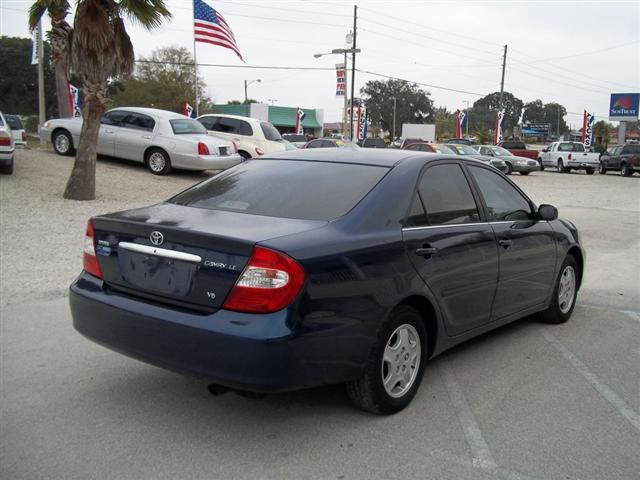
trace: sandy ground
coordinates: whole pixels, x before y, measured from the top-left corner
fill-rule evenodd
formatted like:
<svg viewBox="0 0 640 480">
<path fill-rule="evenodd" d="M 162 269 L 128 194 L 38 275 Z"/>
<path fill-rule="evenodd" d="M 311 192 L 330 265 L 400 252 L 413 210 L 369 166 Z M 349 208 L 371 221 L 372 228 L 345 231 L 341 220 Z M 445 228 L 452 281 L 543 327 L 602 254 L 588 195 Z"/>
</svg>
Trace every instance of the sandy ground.
<svg viewBox="0 0 640 480">
<path fill-rule="evenodd" d="M 524 480 L 528 479 L 627 480 L 640 478 L 640 447 L 640 176 L 537 173 L 512 178 L 539 203 L 551 203 L 579 226 L 588 257 L 585 282 L 571 320 L 562 326 L 543 325 L 526 318 L 452 349 L 428 363 L 420 389 L 409 408 L 391 417 L 376 417 L 354 409 L 340 385 L 253 400 L 231 393 L 215 398 L 207 393 L 205 382 L 138 362 L 88 341 L 73 329 L 65 289 L 81 268 L 81 252 L 86 219 L 92 215 L 158 202 L 206 176 L 187 174 L 155 177 L 139 166 L 103 160 L 98 163 L 98 198 L 91 202 L 70 202 L 61 198 L 72 160 L 44 152 L 18 151 L 14 176 L 0 178 L 0 355 L 0 478 L 5 479 L 230 479 L 487 479 Z"/>
</svg>

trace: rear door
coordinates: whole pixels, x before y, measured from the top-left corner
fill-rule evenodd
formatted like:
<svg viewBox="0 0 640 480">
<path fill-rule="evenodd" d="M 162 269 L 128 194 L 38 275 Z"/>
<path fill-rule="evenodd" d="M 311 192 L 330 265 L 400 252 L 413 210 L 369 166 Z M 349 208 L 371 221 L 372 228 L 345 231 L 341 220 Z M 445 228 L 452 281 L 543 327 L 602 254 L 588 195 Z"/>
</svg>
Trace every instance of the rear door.
<svg viewBox="0 0 640 480">
<path fill-rule="evenodd" d="M 490 225 L 482 220 L 479 205 L 471 190 L 468 180 L 460 164 L 455 160 L 426 166 L 413 201 L 407 225 L 403 229 L 403 237 L 408 256 L 423 280 L 436 297 L 445 317 L 447 333 L 452 337 L 488 323 L 491 319 L 491 309 L 498 282 L 498 253 L 493 231 Z"/>
<path fill-rule="evenodd" d="M 487 208 L 487 217 L 494 232 L 498 245 L 500 269 L 500 277 L 493 308 L 493 318 L 498 319 L 508 315 L 545 302 L 553 285 L 556 263 L 556 247 L 553 230 L 548 222 L 536 220 L 532 205 L 528 199 L 504 177 L 491 169 L 468 164 L 467 168 L 475 182 Z"/>
<path fill-rule="evenodd" d="M 156 125 L 156 121 L 150 116 L 138 113 L 129 113 L 124 119 L 116 135 L 115 152 L 116 157 L 137 161 L 143 161 L 143 154 L 147 147 L 151 145 Z"/>
<path fill-rule="evenodd" d="M 110 111 L 104 114 L 101 120 L 101 125 L 99 131 L 97 147 L 97 153 L 102 155 L 115 156 L 115 143 L 117 134 L 123 121 L 129 113 L 129 112 L 121 110 L 116 110 L 114 111 Z"/>
</svg>

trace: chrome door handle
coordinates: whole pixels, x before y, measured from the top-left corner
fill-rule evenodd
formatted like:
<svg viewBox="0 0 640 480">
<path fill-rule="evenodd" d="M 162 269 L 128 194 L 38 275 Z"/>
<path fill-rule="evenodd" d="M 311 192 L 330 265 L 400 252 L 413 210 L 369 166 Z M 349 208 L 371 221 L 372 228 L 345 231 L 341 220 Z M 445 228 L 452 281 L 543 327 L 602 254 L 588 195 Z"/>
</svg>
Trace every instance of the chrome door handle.
<svg viewBox="0 0 640 480">
<path fill-rule="evenodd" d="M 509 248 L 513 245 L 513 240 L 503 239 L 498 241 L 498 244 L 504 248 L 504 249 L 508 249 Z"/>
<path fill-rule="evenodd" d="M 429 257 L 434 254 L 438 251 L 438 249 L 434 247 L 422 247 L 416 249 L 415 252 L 417 255 L 425 257 Z"/>
<path fill-rule="evenodd" d="M 147 135 L 142 135 L 142 138 L 145 139 L 151 139 L 151 136 Z"/>
</svg>

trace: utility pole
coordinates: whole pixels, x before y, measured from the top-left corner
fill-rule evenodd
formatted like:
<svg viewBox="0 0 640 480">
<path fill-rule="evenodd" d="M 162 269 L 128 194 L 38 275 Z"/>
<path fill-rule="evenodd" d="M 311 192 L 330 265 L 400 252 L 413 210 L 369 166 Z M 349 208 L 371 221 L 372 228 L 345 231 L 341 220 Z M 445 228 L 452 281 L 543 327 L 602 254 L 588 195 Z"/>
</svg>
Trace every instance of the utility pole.
<svg viewBox="0 0 640 480">
<path fill-rule="evenodd" d="M 348 105 L 347 94 L 347 64 L 348 66 L 347 60 L 348 58 L 347 51 L 345 48 L 344 53 L 344 90 L 343 94 L 344 102 L 343 110 L 342 127 L 342 133 L 346 138 L 347 132 Z"/>
<path fill-rule="evenodd" d="M 42 23 L 41 19 L 38 25 L 37 38 L 38 62 L 38 79 L 39 101 L 39 124 L 41 129 L 46 119 L 45 104 L 45 93 L 44 70 L 44 54 L 42 30 Z M 46 138 L 40 134 L 40 146 L 44 149 L 47 145 Z"/>
<path fill-rule="evenodd" d="M 396 97 L 392 97 L 393 99 L 393 122 L 392 139 L 392 143 L 395 142 L 396 124 L 396 109 L 397 101 Z"/>
<path fill-rule="evenodd" d="M 354 98 L 355 88 L 355 81 L 356 59 L 356 52 L 357 30 L 357 5 L 354 5 L 354 24 L 353 28 L 352 61 L 351 101 L 350 124 L 350 138 L 352 142 L 354 135 L 353 124 Z"/>
<path fill-rule="evenodd" d="M 248 89 L 247 91 L 248 84 L 247 80 L 244 80 L 244 90 L 245 104 L 249 103 L 248 102 Z"/>
<path fill-rule="evenodd" d="M 503 106 L 503 100 L 504 84 L 505 72 L 506 68 L 507 46 L 508 45 L 504 45 L 504 50 L 502 68 L 502 73 L 501 84 L 499 100 L 499 109 L 502 110 Z"/>
</svg>

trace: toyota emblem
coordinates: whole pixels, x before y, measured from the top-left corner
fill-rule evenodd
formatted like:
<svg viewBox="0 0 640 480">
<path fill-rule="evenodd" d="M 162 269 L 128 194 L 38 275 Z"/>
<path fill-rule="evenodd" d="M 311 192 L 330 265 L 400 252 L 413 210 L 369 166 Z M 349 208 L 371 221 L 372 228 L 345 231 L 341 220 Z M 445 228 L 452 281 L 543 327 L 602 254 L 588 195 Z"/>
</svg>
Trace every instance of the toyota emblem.
<svg viewBox="0 0 640 480">
<path fill-rule="evenodd" d="M 150 239 L 151 243 L 157 246 L 161 245 L 164 241 L 164 237 L 162 233 L 158 231 L 153 231 L 150 235 Z"/>
</svg>

